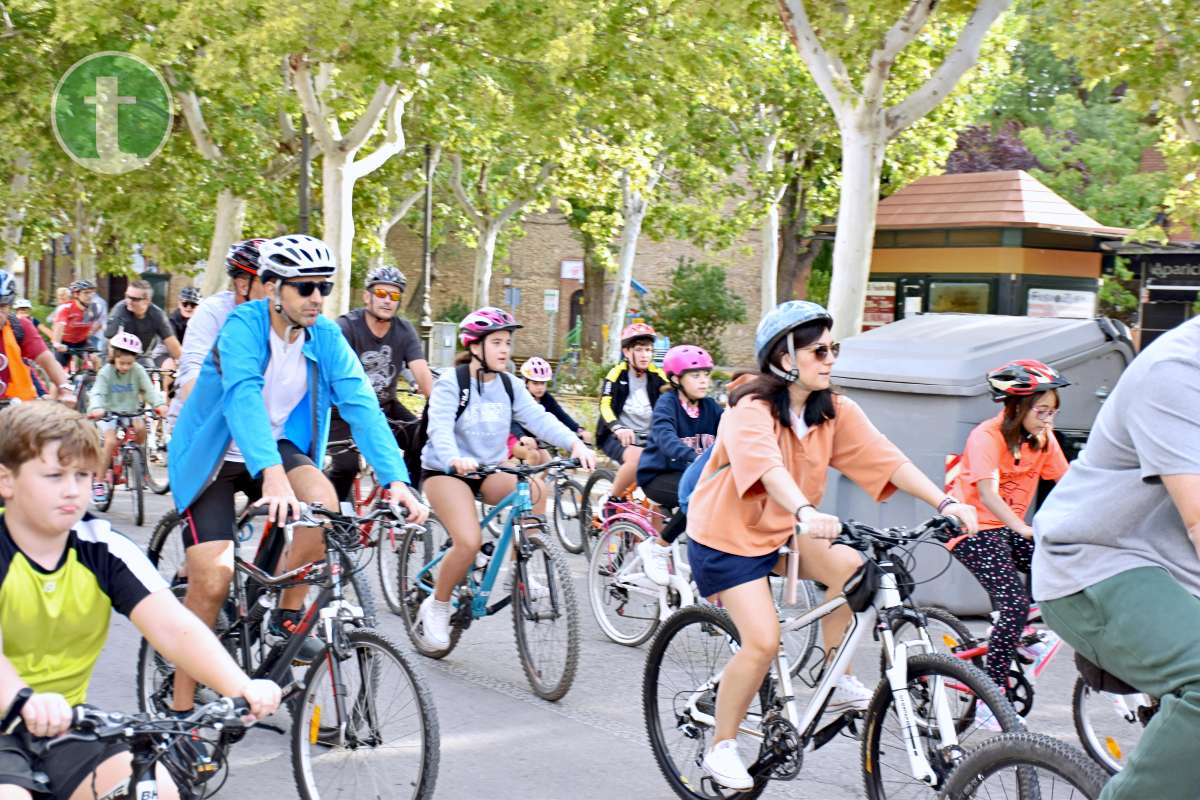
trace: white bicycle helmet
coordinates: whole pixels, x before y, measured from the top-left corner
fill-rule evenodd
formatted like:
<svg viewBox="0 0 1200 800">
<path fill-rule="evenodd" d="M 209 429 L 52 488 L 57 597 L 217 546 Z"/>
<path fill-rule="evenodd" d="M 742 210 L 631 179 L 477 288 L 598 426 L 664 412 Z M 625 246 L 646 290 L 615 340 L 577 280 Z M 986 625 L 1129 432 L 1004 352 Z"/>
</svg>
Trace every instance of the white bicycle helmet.
<svg viewBox="0 0 1200 800">
<path fill-rule="evenodd" d="M 322 241 L 314 237 L 302 234 L 290 234 L 266 241 L 260 245 L 258 266 L 260 279 L 276 277 L 282 280 L 300 277 L 329 277 L 334 275 L 337 268 L 334 256 L 330 248 Z"/>
<path fill-rule="evenodd" d="M 143 344 L 138 336 L 123 329 L 119 329 L 110 341 L 110 345 L 113 349 L 125 351 L 139 355 L 143 352 Z"/>
</svg>

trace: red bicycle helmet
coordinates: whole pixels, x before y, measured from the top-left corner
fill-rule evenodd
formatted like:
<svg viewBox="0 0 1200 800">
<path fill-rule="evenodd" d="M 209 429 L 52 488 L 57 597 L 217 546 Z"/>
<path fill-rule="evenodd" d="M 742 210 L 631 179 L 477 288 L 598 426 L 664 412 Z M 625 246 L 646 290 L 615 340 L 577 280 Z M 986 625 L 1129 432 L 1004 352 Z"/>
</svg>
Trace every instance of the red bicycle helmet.
<svg viewBox="0 0 1200 800">
<path fill-rule="evenodd" d="M 230 246 L 226 258 L 226 272 L 231 277 L 242 275 L 258 276 L 259 268 L 259 246 L 268 240 L 260 238 L 254 238 L 235 243 Z"/>
<path fill-rule="evenodd" d="M 1071 385 L 1056 370 L 1042 362 L 1030 359 L 1012 361 L 987 373 L 987 381 L 994 400 L 999 402 L 1008 397 L 1023 397 Z"/>
</svg>

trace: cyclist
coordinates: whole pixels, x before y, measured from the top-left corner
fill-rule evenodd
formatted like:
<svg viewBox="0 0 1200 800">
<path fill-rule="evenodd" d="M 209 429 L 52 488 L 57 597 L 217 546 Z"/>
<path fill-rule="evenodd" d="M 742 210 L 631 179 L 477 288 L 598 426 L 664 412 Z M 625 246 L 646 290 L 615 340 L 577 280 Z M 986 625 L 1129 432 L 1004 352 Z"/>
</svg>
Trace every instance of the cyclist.
<svg viewBox="0 0 1200 800">
<path fill-rule="evenodd" d="M 421 394 L 428 398 L 433 387 L 433 376 L 426 359 L 421 341 L 412 324 L 397 315 L 407 280 L 401 271 L 391 266 L 382 266 L 368 272 L 363 295 L 364 307 L 353 310 L 339 317 L 337 323 L 362 364 L 381 407 L 392 426 L 397 442 L 405 454 L 410 475 L 420 469 L 419 451 L 414 445 L 417 419 L 397 398 L 397 385 L 400 375 L 406 368 L 411 370 Z M 333 455 L 327 473 L 341 501 L 348 500 L 360 464 L 356 449 L 345 448 Z M 335 410 L 330 423 L 330 441 L 345 441 L 351 438 L 349 427 Z"/>
<path fill-rule="evenodd" d="M 661 369 L 653 363 L 655 331 L 649 324 L 633 323 L 622 330 L 621 341 L 623 359 L 608 372 L 603 383 L 600 404 L 600 418 L 597 424 L 596 443 L 619 467 L 610 490 L 611 497 L 620 497 L 634 484 L 638 461 L 643 448 L 635 443 L 639 436 L 644 437 L 648 434 L 654 406 L 661 392 L 667 387 L 668 381 Z"/>
<path fill-rule="evenodd" d="M 55 313 L 51 339 L 59 364 L 64 368 L 68 366 L 72 356 L 85 355 L 79 352 L 83 348 L 99 349 L 95 340 L 99 319 L 94 301 L 96 290 L 95 284 L 87 280 L 77 280 L 69 285 L 70 300 L 57 308 Z M 92 362 L 93 368 L 99 368 L 94 356 L 89 355 L 88 360 Z"/>
<path fill-rule="evenodd" d="M 338 508 L 331 484 L 314 464 L 323 462 L 329 407 L 336 404 L 353 429 L 362 451 L 392 495 L 392 501 L 408 509 L 411 521 L 422 522 L 428 512 L 404 484 L 409 479 L 402 457 L 362 369 L 337 325 L 320 314 L 325 297 L 332 289 L 336 264 L 329 246 L 310 235 L 285 235 L 261 244 L 258 272 L 269 298 L 242 304 L 229 316 L 181 412 L 168 448 L 169 477 L 176 506 L 188 521 L 184 534 L 188 583 L 185 603 L 208 625 L 214 624 L 230 585 L 235 514 L 234 494 L 238 491 L 260 496 L 279 525 L 298 513 L 300 500 Z M 297 586 L 284 591 L 270 618 L 271 635 L 284 638 L 298 620 L 307 587 Z M 285 559 L 288 570 L 323 557 L 323 539 L 319 529 L 299 528 Z M 192 706 L 193 682 L 180 672 L 176 677 L 173 707 L 184 712 Z M 318 643 L 309 642 L 303 653 L 310 659 Z"/>
<path fill-rule="evenodd" d="M 138 361 L 148 367 L 153 367 L 152 352 L 160 341 L 172 359 L 178 360 L 181 352 L 180 343 L 166 313 L 151 300 L 152 288 L 148 281 L 139 279 L 128 282 L 125 297 L 112 308 L 105 327 L 105 338 L 112 339 L 120 329 L 137 335 L 145 348 Z"/>
<path fill-rule="evenodd" d="M 273 713 L 280 701 L 280 688 L 269 681 L 251 680 L 237 666 L 214 635 L 178 602 L 161 576 L 135 543 L 113 530 L 107 521 L 85 516 L 88 488 L 102 454 L 95 428 L 74 410 L 54 403 L 29 403 L 6 408 L 0 415 L 0 487 L 7 508 L 0 518 L 0 626 L 3 654 L 0 658 L 0 708 L 9 707 L 17 693 L 31 688 L 17 730 L 0 733 L 0 796 L 7 798 L 113 797 L 130 780 L 130 759 L 126 746 L 92 742 L 66 742 L 37 757 L 29 751 L 30 738 L 59 736 L 68 730 L 74 705 L 85 702 L 95 664 L 105 644 L 112 609 L 128 617 L 156 650 L 171 662 L 198 675 L 220 694 L 245 698 L 256 717 Z M 160 797 L 178 797 L 165 770 L 159 770 Z"/>
<path fill-rule="evenodd" d="M 142 350 L 141 342 L 131 333 L 120 331 L 109 341 L 110 351 L 108 362 L 99 372 L 88 396 L 88 417 L 99 420 L 98 427 L 104 432 L 104 464 L 110 471 L 113 458 L 117 450 L 116 422 L 101 420 L 108 412 L 131 415 L 136 441 L 144 446 L 146 438 L 145 418 L 137 414 L 143 405 L 151 407 L 161 416 L 167 412 L 162 395 L 154 385 L 145 369 L 136 361 Z M 103 500 L 107 493 L 104 483 L 98 480 L 93 487 L 95 499 Z M 106 477 L 111 485 L 111 474 Z"/>
<path fill-rule="evenodd" d="M 554 416 L 586 444 L 590 443 L 591 435 L 568 414 L 548 390 L 548 386 L 553 377 L 553 370 L 550 364 L 543 358 L 535 356 L 526 360 L 519 371 L 532 398 Z M 529 451 L 538 453 L 531 463 L 546 463 L 550 458 L 549 452 L 539 449 L 537 440 L 518 422 L 514 420 L 511 432 L 513 438 Z"/>
<path fill-rule="evenodd" d="M 1053 432 L 1053 420 L 1059 408 L 1058 389 L 1070 385 L 1056 370 L 1037 360 L 1015 360 L 987 373 L 987 381 L 994 400 L 1004 404 L 999 414 L 975 427 L 969 435 L 962 455 L 960 475 L 953 491 L 976 509 L 981 532 L 952 540 L 947 545 L 987 591 L 997 618 L 989 635 L 988 674 L 1006 693 L 1011 662 L 1029 615 L 1031 597 L 1019 573 L 1030 571 L 1033 529 L 1024 521 L 1041 479 L 1057 481 L 1065 474 L 1069 465 Z M 986 705 L 980 702 L 977 719 L 988 728 L 1000 729 Z M 1038 660 L 1053 651 L 1055 640 L 1046 640 L 1026 654 Z"/>
<path fill-rule="evenodd" d="M 32 400 L 38 398 L 38 385 L 36 377 L 28 362 L 35 364 L 45 371 L 50 379 L 50 385 L 45 389 L 50 400 L 57 398 L 61 390 L 71 390 L 66 374 L 53 355 L 47 348 L 31 319 L 9 312 L 16 300 L 16 281 L 8 272 L 0 270 L 0 352 L 4 357 L 4 364 L 0 372 L 0 383 L 5 384 L 0 396 L 7 399 Z"/>
<path fill-rule="evenodd" d="M 1195 797 L 1200 780 L 1200 749 L 1196 745 L 1200 724 L 1200 424 L 1194 410 L 1200 406 L 1200 318 L 1192 318 L 1152 342 L 1127 368 L 1098 412 L 1085 448 L 1034 517 L 1033 596 L 1046 622 L 1080 655 L 1161 703 L 1124 768 L 1105 785 L 1101 800 Z"/>
<path fill-rule="evenodd" d="M 510 424 L 514 418 L 539 438 L 565 450 L 580 461 L 584 469 L 594 469 L 595 460 L 590 450 L 562 423 L 535 402 L 523 386 L 511 381 L 505 372 L 511 351 L 513 331 L 521 327 L 507 311 L 486 306 L 468 314 L 459 325 L 461 343 L 469 352 L 469 372 L 472 385 L 465 407 L 461 408 L 457 370 L 449 370 L 436 381 L 428 406 L 428 440 L 422 452 L 423 490 L 453 542 L 438 571 L 434 594 L 424 600 L 418 612 L 418 634 L 433 650 L 449 647 L 450 598 L 454 587 L 464 578 L 482 544 L 474 497 L 481 494 L 485 502 L 496 504 L 516 488 L 516 476 L 500 473 L 481 478 L 470 476 L 482 464 L 495 464 L 506 459 Z M 538 481 L 531 488 L 536 514 L 544 514 L 547 495 Z"/>
<path fill-rule="evenodd" d="M 839 347 L 831 338 L 832 318 L 822 306 L 808 301 L 788 301 L 766 314 L 756 330 L 755 351 L 761 374 L 734 392 L 705 468 L 689 501 L 689 563 L 701 596 L 720 601 L 741 633 L 741 647 L 725 668 L 718 692 L 713 746 L 702 763 L 717 783 L 732 789 L 749 789 L 753 783 L 737 752 L 736 731 L 780 647 L 779 622 L 767 576 L 785 568 L 778 551 L 790 539 L 798 522 L 806 526 L 807 535 L 797 537 L 800 575 L 827 585 L 832 599 L 863 563 L 856 550 L 831 543 L 842 528 L 838 517 L 818 511 L 829 466 L 840 471 L 881 502 L 898 488 L 963 521 L 968 531 L 975 532 L 975 511 L 939 489 L 873 426 L 856 403 L 831 391 L 830 375 Z M 827 710 L 865 709 L 872 695 L 854 676 L 840 676 Z M 826 654 L 835 651 L 852 616 L 845 606 L 823 623 Z"/>
<path fill-rule="evenodd" d="M 707 395 L 713 360 L 705 349 L 691 345 L 680 345 L 671 348 L 664 357 L 663 369 L 672 385 L 655 406 L 649 437 L 637 468 L 637 482 L 648 498 L 667 510 L 677 509 L 679 504 L 679 485 L 684 469 L 713 443 L 723 409 Z M 686 528 L 687 516 L 681 511 L 675 511 L 657 539 L 645 539 L 637 548 L 647 577 L 665 587 L 669 582 L 670 545 Z"/>
</svg>

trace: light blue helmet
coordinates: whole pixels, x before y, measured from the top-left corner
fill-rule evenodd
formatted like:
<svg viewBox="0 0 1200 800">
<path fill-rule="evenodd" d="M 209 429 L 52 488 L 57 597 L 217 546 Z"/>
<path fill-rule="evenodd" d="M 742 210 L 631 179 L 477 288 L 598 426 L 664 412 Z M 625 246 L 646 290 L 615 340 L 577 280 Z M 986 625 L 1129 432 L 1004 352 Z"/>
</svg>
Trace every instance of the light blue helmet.
<svg viewBox="0 0 1200 800">
<path fill-rule="evenodd" d="M 822 320 L 832 325 L 832 317 L 824 307 L 814 302 L 803 300 L 794 300 L 782 303 L 765 315 L 758 325 L 755 340 L 755 351 L 756 359 L 761 370 L 771 372 L 788 381 L 796 381 L 798 374 L 795 368 L 785 372 L 775 365 L 768 363 L 768 359 L 779 339 L 797 327 L 813 321 Z M 795 353 L 790 337 L 788 343 L 788 351 L 795 364 Z"/>
<path fill-rule="evenodd" d="M 16 298 L 17 294 L 17 286 L 16 281 L 10 273 L 0 269 L 0 305 L 12 305 Z"/>
</svg>

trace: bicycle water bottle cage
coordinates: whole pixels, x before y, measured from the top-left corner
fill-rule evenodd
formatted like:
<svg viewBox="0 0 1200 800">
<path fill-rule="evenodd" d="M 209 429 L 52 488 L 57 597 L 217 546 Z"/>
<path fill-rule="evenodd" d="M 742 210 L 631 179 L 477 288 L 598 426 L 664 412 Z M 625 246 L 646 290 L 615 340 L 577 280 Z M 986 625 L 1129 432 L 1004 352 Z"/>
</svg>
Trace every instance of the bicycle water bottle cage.
<svg viewBox="0 0 1200 800">
<path fill-rule="evenodd" d="M 867 559 L 845 583 L 842 590 L 848 605 L 855 613 L 864 612 L 870 605 L 879 587 L 881 570 L 874 561 Z"/>
</svg>

